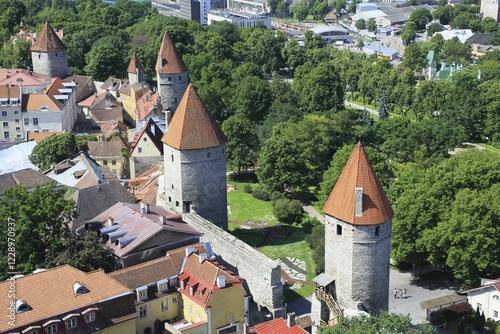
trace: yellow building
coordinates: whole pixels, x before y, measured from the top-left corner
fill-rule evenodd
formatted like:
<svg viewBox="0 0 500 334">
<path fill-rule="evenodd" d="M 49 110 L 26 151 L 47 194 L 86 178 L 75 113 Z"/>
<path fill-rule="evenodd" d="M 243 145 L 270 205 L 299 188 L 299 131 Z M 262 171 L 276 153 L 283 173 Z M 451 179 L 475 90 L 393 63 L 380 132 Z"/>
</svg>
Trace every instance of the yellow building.
<svg viewBox="0 0 500 334">
<path fill-rule="evenodd" d="M 149 88 L 143 88 L 141 84 L 137 83 L 132 83 L 126 82 L 121 86 L 119 91 L 122 105 L 125 111 L 124 118 L 133 125 L 136 121 L 136 106 L 137 102 L 144 94 L 149 92 Z"/>
<path fill-rule="evenodd" d="M 242 284 L 242 279 L 221 267 L 216 263 L 209 260 L 206 253 L 199 254 L 192 252 L 185 260 L 182 271 L 179 276 L 180 294 L 182 301 L 181 315 L 182 319 L 175 323 L 166 323 L 165 328 L 168 333 L 179 334 L 219 334 L 232 333 L 243 328 L 247 306 L 246 293 Z"/>
<path fill-rule="evenodd" d="M 108 178 L 116 177 L 121 178 L 123 171 L 123 165 L 124 161 L 122 153 L 122 149 L 120 143 L 115 141 L 109 142 L 103 142 L 89 141 L 88 144 L 89 149 L 88 153 L 90 157 L 100 165 L 102 170 Z"/>
<path fill-rule="evenodd" d="M 137 316 L 134 305 L 133 294 L 130 289 L 110 277 L 102 271 L 96 271 L 85 273 L 70 266 L 66 265 L 0 283 L 0 305 L 2 309 L 7 310 L 6 317 L 7 321 L 0 321 L 0 333 L 19 333 L 40 334 L 71 333 L 91 333 L 96 332 L 108 334 L 136 334 L 135 320 Z"/>
</svg>

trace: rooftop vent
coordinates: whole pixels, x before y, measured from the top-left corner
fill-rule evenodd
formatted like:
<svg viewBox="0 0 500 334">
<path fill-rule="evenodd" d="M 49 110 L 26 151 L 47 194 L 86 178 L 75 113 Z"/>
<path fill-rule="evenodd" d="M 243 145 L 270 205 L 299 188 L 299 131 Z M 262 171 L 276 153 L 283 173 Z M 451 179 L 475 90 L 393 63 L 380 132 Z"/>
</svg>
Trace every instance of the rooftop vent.
<svg viewBox="0 0 500 334">
<path fill-rule="evenodd" d="M 28 311 L 32 309 L 25 301 L 21 299 L 17 299 L 15 303 L 16 311 L 18 313 L 22 313 Z"/>
<path fill-rule="evenodd" d="M 73 285 L 73 289 L 75 296 L 83 294 L 90 292 L 89 291 L 86 286 L 82 284 L 79 282 L 75 282 Z"/>
<path fill-rule="evenodd" d="M 217 276 L 217 286 L 220 288 L 224 288 L 225 286 L 225 276 L 221 275 L 222 276 Z"/>
</svg>

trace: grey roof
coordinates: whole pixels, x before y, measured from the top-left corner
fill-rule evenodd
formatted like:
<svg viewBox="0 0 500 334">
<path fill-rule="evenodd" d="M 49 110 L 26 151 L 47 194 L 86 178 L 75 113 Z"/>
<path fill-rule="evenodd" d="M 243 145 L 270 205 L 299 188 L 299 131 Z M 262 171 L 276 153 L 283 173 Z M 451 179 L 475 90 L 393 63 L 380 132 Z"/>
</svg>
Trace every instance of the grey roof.
<svg viewBox="0 0 500 334">
<path fill-rule="evenodd" d="M 96 162 L 83 153 L 79 153 L 71 158 L 63 161 L 59 163 L 45 173 L 45 175 L 61 184 L 71 187 L 79 189 L 90 187 L 98 184 L 108 182 L 102 175 L 104 173 Z"/>
<path fill-rule="evenodd" d="M 29 190 L 34 188 L 36 185 L 43 186 L 48 184 L 53 181 L 52 179 L 39 172 L 29 168 L 21 170 L 1 175 L 0 176 L 0 193 L 3 193 L 6 189 L 11 188 L 17 185 L 21 185 L 25 187 Z"/>
<path fill-rule="evenodd" d="M 465 42 L 465 43 L 470 45 L 474 44 L 485 45 L 489 45 L 492 43 L 490 42 L 494 35 L 494 33 L 477 33 L 469 37 Z"/>
<path fill-rule="evenodd" d="M 8 147 L 0 150 L 0 175 L 29 168 L 36 170 L 39 169 L 29 161 L 29 156 L 37 143 L 34 141 L 30 141 Z"/>
<path fill-rule="evenodd" d="M 393 55 L 398 53 L 398 51 L 396 50 L 391 49 L 382 47 L 377 44 L 366 44 L 362 47 L 368 49 L 388 55 Z"/>
<path fill-rule="evenodd" d="M 321 273 L 321 274 L 317 276 L 312 280 L 316 283 L 321 286 L 322 286 L 326 287 L 327 286 L 335 280 L 328 275 L 323 273 Z"/>
<path fill-rule="evenodd" d="M 73 82 L 76 84 L 75 88 L 75 92 L 76 102 L 78 103 L 86 99 L 97 91 L 93 80 L 91 76 L 75 75 L 63 79 L 63 83 L 68 83 Z"/>
<path fill-rule="evenodd" d="M 104 183 L 94 186 L 77 190 L 70 196 L 76 203 L 76 210 L 78 217 L 73 220 L 72 227 L 73 231 L 77 229 L 88 220 L 92 219 L 95 215 L 108 209 L 119 202 L 130 202 L 134 203 L 138 200 L 134 195 L 129 192 L 125 187 L 121 185 L 117 179 L 110 179 L 108 183 Z"/>
</svg>

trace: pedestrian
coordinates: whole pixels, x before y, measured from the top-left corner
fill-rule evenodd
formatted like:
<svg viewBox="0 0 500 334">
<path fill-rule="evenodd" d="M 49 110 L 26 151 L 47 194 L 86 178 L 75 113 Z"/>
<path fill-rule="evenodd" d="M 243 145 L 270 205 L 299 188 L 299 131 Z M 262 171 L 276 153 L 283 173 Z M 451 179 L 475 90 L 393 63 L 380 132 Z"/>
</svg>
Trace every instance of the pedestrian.
<svg viewBox="0 0 500 334">
<path fill-rule="evenodd" d="M 397 299 L 397 290 L 398 289 L 394 288 L 394 299 Z"/>
<path fill-rule="evenodd" d="M 403 298 L 406 299 L 406 287 L 403 291 Z"/>
<path fill-rule="evenodd" d="M 401 299 L 403 298 L 403 292 L 400 288 L 399 290 L 399 294 Z"/>
</svg>

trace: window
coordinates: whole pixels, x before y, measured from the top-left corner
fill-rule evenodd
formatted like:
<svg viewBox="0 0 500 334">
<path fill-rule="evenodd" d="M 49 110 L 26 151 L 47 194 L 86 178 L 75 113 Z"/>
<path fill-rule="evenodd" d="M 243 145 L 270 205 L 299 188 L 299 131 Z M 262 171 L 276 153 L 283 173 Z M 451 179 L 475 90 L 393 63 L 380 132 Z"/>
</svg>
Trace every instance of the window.
<svg viewBox="0 0 500 334">
<path fill-rule="evenodd" d="M 50 325 L 46 328 L 47 332 L 47 334 L 56 334 L 57 332 L 57 324 L 54 324 Z"/>
<path fill-rule="evenodd" d="M 500 299 L 500 297 L 497 295 L 496 295 L 492 296 L 492 298 L 493 300 L 498 302 Z"/>
<path fill-rule="evenodd" d="M 43 134 L 44 133 L 49 132 L 47 129 L 42 129 Z"/>
<path fill-rule="evenodd" d="M 375 236 L 378 236 L 380 232 L 380 226 L 376 226 L 375 229 Z"/>
<path fill-rule="evenodd" d="M 171 158 L 172 162 L 174 162 L 174 155 L 172 153 Z"/>
<path fill-rule="evenodd" d="M 140 146 L 138 149 L 138 153 L 142 153 L 142 149 Z"/>
<path fill-rule="evenodd" d="M 72 318 L 67 321 L 66 322 L 66 326 L 68 329 L 75 328 L 77 324 L 77 320 L 76 318 Z"/>
<path fill-rule="evenodd" d="M 171 81 L 171 77 L 168 77 L 168 81 Z"/>
<path fill-rule="evenodd" d="M 4 120 L 3 125 L 4 128 L 9 126 L 8 122 L 5 122 Z"/>
<path fill-rule="evenodd" d="M 24 124 L 27 125 L 29 125 L 29 118 L 25 118 L 24 120 Z"/>
<path fill-rule="evenodd" d="M 177 97 L 174 97 L 174 102 L 177 103 L 178 101 Z"/>
<path fill-rule="evenodd" d="M 189 201 L 184 201 L 183 204 L 183 212 L 186 213 L 190 213 L 191 206 L 191 202 Z"/>
<path fill-rule="evenodd" d="M 9 139 L 10 138 L 10 134 L 9 131 L 4 131 L 4 139 Z"/>
<path fill-rule="evenodd" d="M 192 315 L 193 309 L 192 305 L 189 305 L 189 314 Z"/>
<path fill-rule="evenodd" d="M 477 303 L 476 308 L 480 311 L 482 311 L 482 304 L 481 303 Z"/>
<path fill-rule="evenodd" d="M 147 305 L 141 305 L 139 308 L 139 318 L 143 318 L 147 317 Z"/>
<path fill-rule="evenodd" d="M 227 326 L 219 329 L 217 329 L 217 334 L 228 334 L 236 332 L 239 328 L 238 329 L 238 324 L 231 324 Z"/>
<path fill-rule="evenodd" d="M 16 127 L 16 131 L 21 131 L 21 128 L 20 127 Z"/>
<path fill-rule="evenodd" d="M 19 134 L 15 136 L 17 137 L 15 138 L 21 138 L 23 137 Z"/>
<path fill-rule="evenodd" d="M 20 114 L 19 113 L 19 110 L 15 110 L 14 113 L 16 115 Z"/>
<path fill-rule="evenodd" d="M 165 298 L 161 300 L 161 311 L 163 312 L 168 310 L 168 298 Z"/>
<path fill-rule="evenodd" d="M 33 118 L 33 125 L 38 125 L 38 118 Z"/>
<path fill-rule="evenodd" d="M 177 303 L 178 299 L 177 301 L 177 297 L 173 297 L 173 303 Z"/>
<path fill-rule="evenodd" d="M 171 185 L 171 189 L 174 189 L 174 185 L 172 183 Z"/>
<path fill-rule="evenodd" d="M 108 165 L 108 161 L 107 160 L 103 160 L 103 164 L 104 166 Z"/>
<path fill-rule="evenodd" d="M 19 124 L 20 123 L 20 119 L 15 119 L 15 123 Z"/>
<path fill-rule="evenodd" d="M 179 76 L 179 80 L 182 80 L 182 78 L 183 77 Z"/>
<path fill-rule="evenodd" d="M 143 140 L 145 143 L 147 141 L 147 137 L 144 137 Z"/>
<path fill-rule="evenodd" d="M 179 207 L 179 201 L 176 201 L 176 207 Z"/>
<path fill-rule="evenodd" d="M 112 160 L 112 165 L 116 165 L 116 160 Z"/>
<path fill-rule="evenodd" d="M 2 116 L 7 116 L 7 111 L 2 111 L 1 114 L 2 112 Z"/>
<path fill-rule="evenodd" d="M 38 334 L 38 331 L 36 330 L 34 330 L 27 333 L 28 334 Z"/>
<path fill-rule="evenodd" d="M 88 323 L 93 322 L 95 319 L 95 312 L 91 312 L 86 314 L 85 315 L 85 321 Z"/>
<path fill-rule="evenodd" d="M 138 291 L 138 295 L 140 301 L 141 300 L 147 299 L 147 289 L 143 289 L 145 290 Z"/>
<path fill-rule="evenodd" d="M 337 229 L 336 227 L 337 231 L 337 235 L 342 235 L 342 226 L 338 224 L 337 225 Z"/>
<path fill-rule="evenodd" d="M 170 203 L 171 201 L 172 203 L 172 200 L 170 196 L 168 198 Z"/>
<path fill-rule="evenodd" d="M 211 153 L 209 151 L 207 154 L 207 158 L 210 158 L 211 157 Z"/>
<path fill-rule="evenodd" d="M 497 319 L 498 317 L 498 311 L 494 310 L 493 315 L 494 319 Z"/>
<path fill-rule="evenodd" d="M 223 155 L 225 152 L 225 148 L 223 148 L 222 151 Z"/>
</svg>

